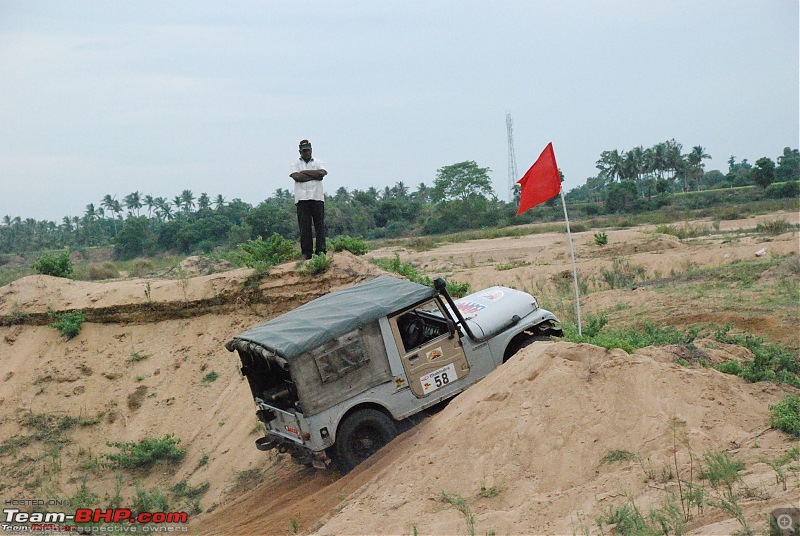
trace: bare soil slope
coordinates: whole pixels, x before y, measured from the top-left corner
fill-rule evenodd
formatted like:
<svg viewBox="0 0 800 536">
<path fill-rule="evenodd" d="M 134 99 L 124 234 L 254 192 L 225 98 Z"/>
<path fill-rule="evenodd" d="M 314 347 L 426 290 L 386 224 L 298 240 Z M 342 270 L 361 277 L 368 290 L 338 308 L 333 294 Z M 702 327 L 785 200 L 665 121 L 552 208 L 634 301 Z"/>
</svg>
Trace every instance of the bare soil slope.
<svg viewBox="0 0 800 536">
<path fill-rule="evenodd" d="M 247 384 L 238 372 L 238 358 L 222 347 L 231 336 L 327 292 L 379 274 L 379 268 L 348 254 L 336 254 L 333 269 L 319 277 L 300 276 L 292 263 L 278 267 L 263 281 L 245 269 L 178 280 L 138 279 L 94 284 L 33 275 L 0 288 L 0 490 L 2 498 L 79 498 L 100 506 L 132 506 L 141 490 L 161 490 L 172 509 L 193 511 L 191 528 L 197 534 L 359 534 L 468 534 L 467 516 L 445 500 L 443 492 L 474 514 L 474 531 L 519 534 L 599 532 L 594 520 L 633 498 L 644 511 L 664 505 L 678 485 L 670 471 L 689 481 L 689 446 L 695 454 L 693 470 L 705 451 L 726 452 L 744 463 L 741 503 L 748 523 L 763 529 L 763 514 L 796 501 L 797 475 L 789 475 L 787 492 L 763 459 L 774 459 L 794 446 L 783 434 L 769 429 L 768 408 L 790 389 L 766 383 L 750 384 L 713 370 L 675 366 L 678 348 L 647 348 L 634 354 L 566 343 L 536 343 L 347 476 L 295 466 L 283 454 L 257 452 L 252 443 L 260 434 Z M 655 322 L 727 321 L 789 344 L 797 341 L 797 311 L 773 313 L 754 289 L 742 289 L 742 302 L 726 308 L 711 291 L 672 294 L 650 287 L 605 290 L 599 287 L 600 270 L 620 256 L 663 278 L 686 267 L 726 266 L 739 259 L 752 259 L 758 251 L 796 261 L 798 246 L 795 232 L 773 237 L 747 235 L 733 240 L 723 233 L 686 241 L 639 228 L 609 232 L 608 248 L 596 247 L 591 233 L 575 234 L 580 272 L 595 292 L 585 297 L 585 311 L 649 319 Z M 449 244 L 424 253 L 388 248 L 371 256 L 399 255 L 425 269 L 480 287 L 502 283 L 548 296 L 542 305 L 562 315 L 570 312 L 557 291 L 564 273 L 571 271 L 563 233 Z M 134 472 L 107 468 L 108 441 L 136 441 L 173 434 L 188 451 L 182 462 Z M 733 517 L 709 506 L 688 524 L 692 533 L 729 534 L 740 527 Z M 88 317 L 79 336 L 68 341 L 49 324 L 48 312 L 81 309 Z M 747 350 L 708 342 L 702 350 L 711 362 L 747 358 Z M 767 283 L 796 277 L 793 266 L 779 263 L 761 276 Z M 193 487 L 209 486 L 197 502 L 169 490 L 182 481 Z M 600 463 L 611 451 L 628 451 L 638 458 L 611 463 Z M 756 220 L 722 224 L 751 228 Z M 675 448 L 673 433 L 688 440 Z M 708 499 L 717 492 L 703 482 Z M 798 215 L 777 215 L 795 223 Z"/>
<path fill-rule="evenodd" d="M 32 275 L 0 288 L 0 463 L 0 491 L 3 497 L 59 499 L 74 497 L 82 484 L 106 506 L 119 486 L 116 470 L 106 467 L 103 455 L 119 451 L 106 442 L 128 442 L 174 434 L 188 453 L 178 466 L 158 466 L 150 471 L 122 471 L 122 504 L 131 506 L 137 488 L 162 491 L 174 507 L 187 508 L 186 500 L 166 492 L 183 479 L 191 486 L 210 485 L 200 504 L 203 509 L 212 509 L 221 501 L 260 480 L 266 457 L 252 446 L 260 434 L 249 389 L 238 369 L 238 357 L 224 350 L 224 344 L 233 335 L 339 287 L 380 274 L 380 269 L 347 253 L 337 255 L 332 268 L 322 276 L 298 276 L 293 263 L 274 268 L 270 276 L 262 280 L 253 278 L 250 270 L 240 270 L 183 280 L 134 280 L 103 283 L 91 283 Z M 47 311 L 83 310 L 87 318 L 78 337 L 68 340 L 50 326 Z"/>
<path fill-rule="evenodd" d="M 669 349 L 652 349 L 631 356 L 620 350 L 608 351 L 593 346 L 564 343 L 538 343 L 526 349 L 406 437 L 392 445 L 385 457 L 369 469 L 369 483 L 347 498 L 342 510 L 316 531 L 320 534 L 411 534 L 415 528 L 421 534 L 458 534 L 467 532 L 466 516 L 443 499 L 443 494 L 462 497 L 473 513 L 476 532 L 504 534 L 570 534 L 596 528 L 595 519 L 633 498 L 641 509 L 662 505 L 671 495 L 680 496 L 676 479 L 662 480 L 662 470 L 675 472 L 673 450 L 676 446 L 681 479 L 689 479 L 689 453 L 680 442 L 684 433 L 695 453 L 726 451 L 746 464 L 745 482 L 756 489 L 766 488 L 771 498 L 746 498 L 742 504 L 751 523 L 761 522 L 761 515 L 773 508 L 793 503 L 797 489 L 785 492 L 775 482 L 771 468 L 758 460 L 787 449 L 788 443 L 782 433 L 769 430 L 768 405 L 778 402 L 783 390 L 773 385 L 749 384 L 711 369 L 687 369 L 669 362 Z M 735 520 L 711 528 L 724 517 L 708 509 L 689 526 L 705 533 L 730 533 L 739 528 Z M 614 450 L 634 453 L 642 459 L 602 464 L 601 459 Z M 673 428 L 680 434 L 677 445 L 673 443 Z M 647 478 L 646 472 L 652 468 L 655 478 Z M 715 495 L 706 482 L 708 497 Z"/>
</svg>

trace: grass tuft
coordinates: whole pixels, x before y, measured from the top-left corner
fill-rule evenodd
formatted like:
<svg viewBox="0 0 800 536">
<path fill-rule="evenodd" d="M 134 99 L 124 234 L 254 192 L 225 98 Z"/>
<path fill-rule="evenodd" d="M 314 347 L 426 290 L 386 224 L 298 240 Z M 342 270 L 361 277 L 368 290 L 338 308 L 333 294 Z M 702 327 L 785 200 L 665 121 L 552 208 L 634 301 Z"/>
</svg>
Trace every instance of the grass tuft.
<svg viewBox="0 0 800 536">
<path fill-rule="evenodd" d="M 603 464 L 605 464 L 623 461 L 632 461 L 637 458 L 636 454 L 625 450 L 612 449 L 612 450 L 602 457 L 600 461 Z"/>
<path fill-rule="evenodd" d="M 186 456 L 186 450 L 178 447 L 181 439 L 174 439 L 174 434 L 169 434 L 161 438 L 146 438 L 138 442 L 107 442 L 108 446 L 117 448 L 120 452 L 103 455 L 113 466 L 124 469 L 148 469 L 157 464 L 178 462 Z"/>
<path fill-rule="evenodd" d="M 775 405 L 769 407 L 770 413 L 770 425 L 774 428 L 782 431 L 794 437 L 800 438 L 800 396 L 793 394 L 787 394 Z"/>
<path fill-rule="evenodd" d="M 420 273 L 414 266 L 409 263 L 403 263 L 400 261 L 399 254 L 395 253 L 394 259 L 373 259 L 372 262 L 385 270 L 396 273 L 414 282 L 433 287 L 433 280 L 429 277 Z M 447 286 L 447 290 L 450 295 L 455 298 L 463 297 L 470 292 L 470 287 L 469 283 L 461 283 L 454 281 L 448 281 Z"/>
<path fill-rule="evenodd" d="M 69 340 L 77 336 L 81 330 L 82 324 L 85 320 L 85 313 L 82 311 L 74 311 L 62 313 L 56 313 L 52 311 L 48 312 L 48 316 L 55 321 L 48 325 L 58 330 Z"/>
</svg>

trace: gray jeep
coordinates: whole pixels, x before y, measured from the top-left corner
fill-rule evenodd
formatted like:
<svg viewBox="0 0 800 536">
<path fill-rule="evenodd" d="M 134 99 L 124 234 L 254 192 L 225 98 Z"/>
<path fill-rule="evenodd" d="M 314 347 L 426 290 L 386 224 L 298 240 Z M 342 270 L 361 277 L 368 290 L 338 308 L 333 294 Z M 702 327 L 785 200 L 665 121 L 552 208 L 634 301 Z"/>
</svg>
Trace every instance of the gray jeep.
<svg viewBox="0 0 800 536">
<path fill-rule="evenodd" d="M 290 452 L 298 462 L 324 469 L 334 458 L 346 473 L 397 436 L 406 418 L 452 397 L 483 378 L 520 349 L 537 339 L 562 335 L 558 319 L 550 312 L 540 308 L 532 295 L 498 285 L 454 301 L 447 292 L 445 280 L 437 277 L 434 288 L 388 276 L 382 276 L 323 296 L 237 336 L 225 345 L 229 351 L 237 350 L 257 408 L 256 414 L 265 426 L 266 435 L 255 442 L 258 449 Z"/>
</svg>

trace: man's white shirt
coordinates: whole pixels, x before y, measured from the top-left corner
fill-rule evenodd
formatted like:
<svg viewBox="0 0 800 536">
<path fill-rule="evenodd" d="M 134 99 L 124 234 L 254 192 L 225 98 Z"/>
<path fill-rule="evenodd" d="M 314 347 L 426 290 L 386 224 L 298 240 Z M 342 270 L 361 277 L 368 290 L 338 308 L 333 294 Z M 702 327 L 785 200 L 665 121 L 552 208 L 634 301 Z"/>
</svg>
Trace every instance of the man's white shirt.
<svg viewBox="0 0 800 536">
<path fill-rule="evenodd" d="M 294 189 L 294 193 L 295 203 L 304 200 L 313 200 L 324 201 L 323 185 L 321 180 L 314 180 L 305 182 L 295 182 Z M 312 158 L 307 163 L 300 157 L 292 163 L 290 170 L 290 174 L 309 170 L 320 170 L 325 169 L 324 163 L 320 159 Z"/>
</svg>

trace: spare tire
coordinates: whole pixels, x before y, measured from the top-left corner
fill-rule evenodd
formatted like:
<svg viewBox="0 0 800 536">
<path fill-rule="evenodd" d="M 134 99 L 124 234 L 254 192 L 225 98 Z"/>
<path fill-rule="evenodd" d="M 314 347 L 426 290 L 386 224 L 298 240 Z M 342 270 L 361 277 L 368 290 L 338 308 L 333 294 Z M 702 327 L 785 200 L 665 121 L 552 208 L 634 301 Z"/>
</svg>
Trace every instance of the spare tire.
<svg viewBox="0 0 800 536">
<path fill-rule="evenodd" d="M 337 432 L 335 448 L 337 460 L 343 472 L 349 472 L 358 465 L 391 441 L 397 434 L 396 422 L 388 415 L 376 409 L 365 408 L 348 415 L 340 425 Z"/>
</svg>

